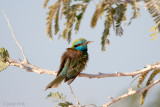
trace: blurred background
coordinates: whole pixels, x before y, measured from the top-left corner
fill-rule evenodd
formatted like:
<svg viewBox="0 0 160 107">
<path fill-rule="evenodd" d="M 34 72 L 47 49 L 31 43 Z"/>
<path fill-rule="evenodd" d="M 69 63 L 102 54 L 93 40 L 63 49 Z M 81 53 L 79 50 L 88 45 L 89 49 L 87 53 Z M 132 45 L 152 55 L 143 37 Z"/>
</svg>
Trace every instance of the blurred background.
<svg viewBox="0 0 160 107">
<path fill-rule="evenodd" d="M 78 34 L 73 34 L 71 43 L 76 39 L 82 37 L 95 42 L 88 46 L 89 60 L 86 68 L 83 73 L 95 74 L 102 73 L 127 72 L 136 72 L 134 71 L 144 68 L 148 64 L 152 64 L 156 62 L 160 62 L 160 39 L 154 40 L 148 35 L 152 34 L 149 31 L 151 27 L 155 25 L 155 24 L 147 11 L 146 12 L 143 5 L 140 6 L 141 12 L 140 10 L 141 16 L 132 22 L 130 26 L 124 24 L 124 34 L 122 37 L 116 36 L 112 30 L 110 33 L 109 39 L 110 41 L 110 45 L 106 47 L 106 51 L 104 52 L 101 51 L 101 39 L 102 33 L 104 29 L 104 18 L 98 20 L 98 24 L 94 29 L 90 27 L 90 21 L 96 6 L 96 0 L 90 3 L 80 27 L 80 30 Z M 68 44 L 67 40 L 59 39 L 57 34 L 57 36 L 53 36 L 53 40 L 49 42 L 49 39 L 46 35 L 46 20 L 48 9 L 43 8 L 44 0 L 0 0 L 0 47 L 5 47 L 9 52 L 11 58 L 16 60 L 20 59 L 24 60 L 20 50 L 11 34 L 11 32 L 3 15 L 2 10 L 4 10 L 8 17 L 13 28 L 16 37 L 20 44 L 23 46 L 25 54 L 27 57 L 30 63 L 42 68 L 52 70 L 58 70 L 60 63 L 61 55 L 65 52 L 66 48 L 71 47 L 72 44 Z M 76 104 L 74 97 L 72 96 L 68 85 L 63 83 L 57 88 L 44 91 L 47 84 L 56 77 L 52 75 L 31 73 L 19 68 L 13 67 L 9 67 L 0 73 L 0 83 L 1 87 L 0 92 L 0 107 L 4 107 L 7 106 L 7 103 L 25 103 L 21 106 L 30 107 L 52 107 L 57 105 L 50 100 L 46 99 L 47 95 L 51 92 L 58 92 L 62 93 L 67 96 L 67 100 L 72 102 Z M 111 78 L 91 79 L 81 77 L 81 78 L 78 77 L 71 85 L 72 89 L 82 105 L 93 103 L 91 104 L 102 105 L 110 101 L 109 96 L 116 97 L 123 94 L 127 92 L 130 87 L 136 89 L 137 80 L 131 84 L 133 78 L 129 77 L 115 77 Z M 153 103 L 157 97 L 160 86 L 158 84 L 151 89 L 148 94 L 143 107 L 147 107 L 148 105 Z M 139 100 L 134 102 L 135 106 L 133 107 L 139 107 Z M 124 107 L 125 103 L 124 102 L 117 107 Z M 49 2 L 49 5 L 52 5 L 55 1 L 53 0 Z M 127 14 L 129 16 L 132 12 L 130 9 Z M 158 107 L 153 105 L 152 105 L 152 107 Z M 60 28 L 65 26 L 61 25 Z M 141 97 L 135 97 L 138 99 Z M 14 105 L 15 107 L 18 105 Z"/>
</svg>

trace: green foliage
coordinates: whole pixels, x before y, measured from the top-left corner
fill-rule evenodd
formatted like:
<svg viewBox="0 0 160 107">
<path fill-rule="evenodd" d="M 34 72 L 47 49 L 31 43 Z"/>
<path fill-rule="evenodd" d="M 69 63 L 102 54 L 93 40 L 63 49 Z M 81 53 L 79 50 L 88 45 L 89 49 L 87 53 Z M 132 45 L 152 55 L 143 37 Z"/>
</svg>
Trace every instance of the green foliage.
<svg viewBox="0 0 160 107">
<path fill-rule="evenodd" d="M 79 9 L 81 6 L 81 4 L 74 4 L 76 5 L 72 5 L 69 9 L 68 11 L 68 9 L 63 13 L 65 14 L 69 14 L 67 15 L 66 16 L 67 20 L 66 27 L 63 32 L 63 38 L 68 40 L 68 43 L 71 39 L 71 36 L 73 25 L 76 19 L 77 14 L 76 14 Z"/>
<path fill-rule="evenodd" d="M 53 100 L 51 101 L 53 102 L 57 102 L 58 104 L 58 106 L 63 107 L 68 107 L 70 105 L 74 105 L 70 102 L 66 101 L 66 95 L 65 97 L 62 93 L 56 92 L 57 93 L 51 92 L 50 93 L 47 97 L 47 99 Z"/>
<path fill-rule="evenodd" d="M 109 30 L 112 24 L 113 24 L 112 21 L 113 23 L 112 13 L 109 11 L 108 10 L 106 17 L 106 19 L 104 25 L 105 27 L 102 38 L 100 39 L 102 39 L 101 43 L 102 47 L 102 50 L 105 51 L 106 49 L 105 45 L 108 44 L 109 44 L 109 42 L 108 38 L 107 38 L 109 34 Z"/>
<path fill-rule="evenodd" d="M 55 35 L 58 33 L 59 29 L 59 14 L 60 8 L 58 8 L 55 18 L 55 28 L 54 26 L 55 30 Z"/>
<path fill-rule="evenodd" d="M 132 21 L 132 20 L 138 18 L 136 17 L 140 16 L 138 4 L 138 1 L 136 0 L 124 1 L 125 0 L 118 1 L 114 1 L 102 0 L 104 1 L 99 1 L 99 2 L 96 7 L 92 17 L 91 20 L 91 26 L 93 29 L 96 25 L 98 21 L 99 17 L 103 17 L 103 14 L 105 14 L 104 17 L 105 17 L 104 26 L 104 30 L 102 34 L 101 40 L 102 50 L 105 51 L 105 45 L 110 43 L 109 42 L 108 35 L 112 26 L 115 31 L 116 35 L 122 36 L 123 34 L 123 30 L 122 25 L 125 20 L 126 22 L 126 13 L 128 4 L 130 4 L 132 8 L 133 11 L 132 16 L 129 22 L 130 25 Z M 75 30 L 76 34 L 79 30 L 80 26 L 81 23 L 87 8 L 91 0 L 57 0 L 54 5 L 50 6 L 49 9 L 47 20 L 47 34 L 51 40 L 52 38 L 52 20 L 55 20 L 55 25 L 54 27 L 55 35 L 58 34 L 60 28 L 59 27 L 59 18 L 62 18 L 62 16 L 65 16 L 66 21 L 64 23 L 65 28 L 61 30 L 63 31 L 61 38 L 62 37 L 69 42 L 71 41 L 72 34 L 72 30 Z M 154 39 L 158 37 L 154 35 L 157 35 L 158 31 L 160 32 L 160 5 L 159 0 L 142 0 L 146 3 L 146 7 L 153 18 L 157 25 L 157 32 L 152 34 L 151 36 L 153 36 L 153 40 Z M 45 0 L 44 5 L 45 8 L 49 0 Z"/>
<path fill-rule="evenodd" d="M 82 4 L 83 3 L 71 4 L 71 0 L 58 0 L 55 4 L 49 7 L 48 17 L 46 18 L 47 22 L 47 28 L 46 28 L 47 34 L 51 40 L 52 38 L 52 20 L 55 20 L 55 24 L 54 28 L 55 32 L 55 36 L 59 31 L 59 18 L 62 17 L 62 13 L 64 15 L 66 19 L 66 23 L 63 25 L 67 26 L 63 29 L 63 33 L 62 35 L 63 39 L 67 39 L 68 42 L 72 41 L 71 40 L 72 31 L 74 23 L 76 24 L 74 29 L 75 29 L 76 32 L 80 31 L 79 30 L 80 24 L 83 17 L 85 11 L 88 5 L 86 3 L 90 2 L 88 1 L 90 0 L 80 1 L 84 3 Z M 47 1 L 45 1 L 44 5 L 47 6 L 45 5 L 49 2 Z M 62 5 L 62 9 L 61 7 Z M 56 16 L 55 14 L 56 12 Z"/>
<path fill-rule="evenodd" d="M 144 1 L 146 4 L 146 6 L 149 12 L 154 19 L 154 20 L 158 27 L 158 31 L 160 32 L 160 0 L 144 0 Z"/>
<path fill-rule="evenodd" d="M 46 97 L 49 98 L 53 98 L 54 99 L 53 102 L 56 102 L 57 100 L 61 100 L 65 101 L 66 99 L 66 98 L 62 93 L 60 94 L 59 92 L 53 93 L 55 92 L 50 92 L 50 94 Z"/>
<path fill-rule="evenodd" d="M 47 19 L 46 17 L 47 22 L 47 26 L 46 30 L 47 34 L 51 40 L 52 38 L 52 21 L 55 14 L 58 9 L 59 11 L 60 5 L 60 1 L 57 1 L 55 4 L 49 7 L 49 12 L 47 13 L 48 15 Z M 54 29 L 57 30 L 57 28 Z M 59 25 L 54 25 L 57 26 Z M 58 13 L 58 12 L 57 11 L 57 13 Z M 57 19 L 57 18 L 56 17 L 56 19 Z"/>
<path fill-rule="evenodd" d="M 87 3 L 86 5 L 83 5 L 82 8 L 81 12 L 82 10 L 82 12 L 76 16 L 77 19 L 75 27 L 76 33 L 79 31 L 80 24 L 83 17 L 85 11 L 88 5 Z"/>
<path fill-rule="evenodd" d="M 121 24 L 125 19 L 126 21 L 126 17 L 125 14 L 127 5 L 123 4 L 116 4 L 116 8 L 115 6 L 114 8 L 108 5 L 106 9 L 104 10 L 107 10 L 106 15 L 106 19 L 104 25 L 104 30 L 102 38 L 101 37 L 102 41 L 101 43 L 102 45 L 102 50 L 104 51 L 106 50 L 105 45 L 108 44 L 109 44 L 108 36 L 109 36 L 110 27 L 113 25 L 113 28 L 117 29 L 116 30 L 116 35 L 120 35 L 119 36 L 123 35 L 123 30 L 121 26 Z M 116 24 L 116 25 L 114 24 L 115 22 Z"/>
<path fill-rule="evenodd" d="M 66 100 L 66 95 L 65 97 L 62 93 L 56 92 L 57 93 L 51 92 L 50 93 L 47 97 L 47 99 L 50 99 L 53 103 L 57 103 L 59 104 L 55 107 L 69 107 L 69 105 L 73 105 L 73 103 Z M 87 104 L 82 107 L 99 107 L 94 104 Z"/>
<path fill-rule="evenodd" d="M 156 24 L 156 26 L 151 27 L 150 32 L 154 32 L 149 36 L 153 38 L 151 39 L 154 40 L 158 38 L 158 30 L 160 33 L 160 0 L 144 0 L 145 4 L 146 2 L 146 7 L 151 15 L 153 17 Z"/>
<path fill-rule="evenodd" d="M 0 48 L 0 72 L 7 68 L 8 67 L 8 63 L 7 63 L 9 59 L 9 55 L 8 51 L 4 48 L 2 48 L 4 47 Z"/>
<path fill-rule="evenodd" d="M 46 8 L 47 4 L 49 1 L 50 0 L 45 0 L 43 7 Z"/>
<path fill-rule="evenodd" d="M 6 49 L 2 47 L 1 49 L 0 47 L 0 61 L 4 62 L 5 64 L 7 62 L 9 58 L 9 54 L 7 50 Z"/>
<path fill-rule="evenodd" d="M 150 28 L 150 32 L 151 32 L 153 33 L 149 36 L 153 38 L 151 39 L 154 40 L 158 38 L 158 26 L 159 22 L 157 25 L 153 26 Z"/>
<path fill-rule="evenodd" d="M 152 80 L 153 80 L 158 73 L 160 73 L 160 69 L 157 69 L 153 71 L 149 77 L 146 83 L 146 86 L 150 85 Z M 137 86 L 139 89 L 141 84 L 142 86 L 142 84 L 149 73 L 149 71 L 147 72 L 141 73 L 141 76 L 140 74 L 138 82 Z M 146 90 L 142 93 L 141 97 L 140 102 L 141 106 L 143 104 L 145 99 L 148 92 L 148 90 Z"/>
<path fill-rule="evenodd" d="M 137 87 L 140 88 L 140 84 L 141 86 L 143 82 L 147 76 L 147 74 L 150 72 L 143 72 L 145 73 L 141 73 L 141 76 L 140 74 L 138 82 Z"/>
<path fill-rule="evenodd" d="M 8 66 L 8 64 L 1 61 L 0 62 L 0 72 L 7 68 Z"/>
<path fill-rule="evenodd" d="M 123 30 L 121 26 L 121 23 L 126 20 L 126 15 L 125 17 L 126 9 L 127 5 L 123 4 L 117 4 L 117 7 L 115 9 L 115 13 L 114 18 L 116 22 L 116 27 L 115 25 L 116 29 L 116 35 L 120 35 L 119 36 L 123 35 Z"/>
<path fill-rule="evenodd" d="M 68 107 L 69 105 L 73 105 L 73 104 L 67 101 L 63 103 L 59 103 L 58 105 L 62 107 Z"/>
<path fill-rule="evenodd" d="M 104 10 L 106 6 L 104 2 L 99 2 L 99 4 L 97 6 L 92 18 L 91 23 L 91 27 L 95 27 L 97 23 L 98 19 L 100 15 Z"/>
<path fill-rule="evenodd" d="M 160 69 L 156 69 L 158 70 L 154 70 L 151 74 L 146 83 L 146 87 L 147 86 L 151 84 L 151 82 L 158 73 L 160 73 Z M 146 90 L 142 93 L 141 97 L 140 102 L 141 106 L 143 104 L 145 99 L 148 92 L 148 90 Z"/>
<path fill-rule="evenodd" d="M 133 12 L 134 10 L 133 15 L 130 20 L 129 24 L 131 24 L 131 22 L 132 20 L 138 18 L 136 17 L 140 16 L 138 4 L 137 0 L 131 0 L 130 2 L 133 10 Z"/>
</svg>

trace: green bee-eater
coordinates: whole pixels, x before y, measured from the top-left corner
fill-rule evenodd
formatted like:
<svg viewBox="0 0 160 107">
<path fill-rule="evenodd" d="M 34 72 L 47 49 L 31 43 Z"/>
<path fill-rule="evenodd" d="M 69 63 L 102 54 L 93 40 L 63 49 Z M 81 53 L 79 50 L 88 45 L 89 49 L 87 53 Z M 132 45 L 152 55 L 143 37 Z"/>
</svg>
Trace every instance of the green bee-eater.
<svg viewBox="0 0 160 107">
<path fill-rule="evenodd" d="M 71 48 L 67 48 L 67 51 L 63 54 L 61 58 L 61 62 L 56 78 L 46 86 L 46 89 L 53 88 L 55 88 L 59 86 L 63 80 L 68 83 L 68 85 L 72 83 L 73 81 L 78 75 L 85 67 L 88 60 L 87 45 L 89 43 L 94 42 L 92 41 L 87 41 L 86 39 L 82 38 L 75 40 L 73 43 Z"/>
</svg>

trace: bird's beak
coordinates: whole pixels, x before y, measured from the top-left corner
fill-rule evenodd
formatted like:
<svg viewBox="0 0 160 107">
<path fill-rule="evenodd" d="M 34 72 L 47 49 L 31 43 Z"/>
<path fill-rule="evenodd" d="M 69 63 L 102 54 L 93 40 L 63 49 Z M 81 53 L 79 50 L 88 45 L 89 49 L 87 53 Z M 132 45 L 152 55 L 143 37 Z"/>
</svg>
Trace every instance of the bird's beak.
<svg viewBox="0 0 160 107">
<path fill-rule="evenodd" d="M 84 43 L 81 45 L 86 45 L 93 42 L 94 41 L 88 41 Z"/>
<path fill-rule="evenodd" d="M 92 41 L 88 41 L 84 43 L 84 45 L 94 42 Z"/>
<path fill-rule="evenodd" d="M 94 42 L 95 41 L 87 41 L 87 44 Z"/>
</svg>

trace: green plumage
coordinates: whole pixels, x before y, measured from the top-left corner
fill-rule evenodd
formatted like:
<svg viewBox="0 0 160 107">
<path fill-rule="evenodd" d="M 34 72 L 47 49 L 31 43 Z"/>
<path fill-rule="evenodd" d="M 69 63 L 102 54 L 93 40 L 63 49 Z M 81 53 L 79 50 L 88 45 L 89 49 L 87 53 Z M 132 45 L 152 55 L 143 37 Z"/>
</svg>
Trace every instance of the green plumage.
<svg viewBox="0 0 160 107">
<path fill-rule="evenodd" d="M 87 45 L 88 43 L 92 43 L 90 41 L 86 41 L 86 40 L 82 38 L 77 40 L 73 43 L 73 44 L 71 48 L 67 48 L 67 51 L 62 55 L 61 59 L 61 63 L 56 77 L 52 82 L 47 85 L 46 89 L 50 88 L 54 88 L 58 87 L 63 80 L 69 84 L 71 84 L 73 81 L 78 75 L 85 67 L 88 60 Z"/>
</svg>

